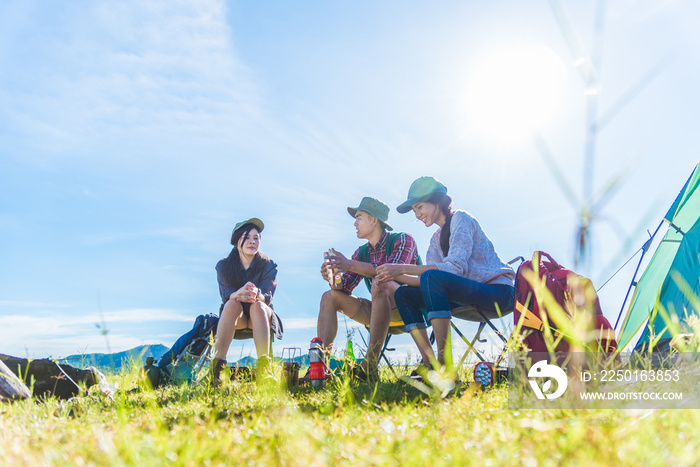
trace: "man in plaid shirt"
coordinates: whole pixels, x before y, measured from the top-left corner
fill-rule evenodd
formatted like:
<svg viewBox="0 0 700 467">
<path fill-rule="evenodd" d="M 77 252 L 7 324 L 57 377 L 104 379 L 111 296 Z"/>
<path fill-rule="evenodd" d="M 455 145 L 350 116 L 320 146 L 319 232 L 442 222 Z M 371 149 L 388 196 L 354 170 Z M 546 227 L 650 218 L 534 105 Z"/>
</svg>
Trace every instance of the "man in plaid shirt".
<svg viewBox="0 0 700 467">
<path fill-rule="evenodd" d="M 365 360 L 355 371 L 355 377 L 366 380 L 376 380 L 378 376 L 377 367 L 381 349 L 390 325 L 404 325 L 394 302 L 394 292 L 406 279 L 402 276 L 393 281 L 381 284 L 372 280 L 376 274 L 375 270 L 377 266 L 387 263 L 416 264 L 419 260 L 415 240 L 411 235 L 404 233 L 390 233 L 392 227 L 387 223 L 389 208 L 386 204 L 374 198 L 364 197 L 358 207 L 347 207 L 349 213 L 354 219 L 358 238 L 366 239 L 367 243 L 356 250 L 350 260 L 333 248 L 330 256 L 324 263 L 321 270 L 322 275 L 331 285 L 331 289 L 324 293 L 321 300 L 317 326 L 318 335 L 322 340 L 329 355 L 337 332 L 338 324 L 337 312 L 341 312 L 358 323 L 369 326 L 370 334 L 368 349 Z M 371 300 L 352 295 L 352 291 L 363 278 L 371 294 Z M 340 283 L 334 282 L 332 274 L 342 272 Z"/>
</svg>

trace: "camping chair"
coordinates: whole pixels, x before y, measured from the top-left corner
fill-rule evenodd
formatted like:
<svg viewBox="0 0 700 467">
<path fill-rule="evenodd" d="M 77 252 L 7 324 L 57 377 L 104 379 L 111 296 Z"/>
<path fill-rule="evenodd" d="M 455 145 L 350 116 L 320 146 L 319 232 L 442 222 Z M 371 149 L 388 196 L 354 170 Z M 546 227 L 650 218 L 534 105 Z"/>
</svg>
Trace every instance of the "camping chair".
<svg viewBox="0 0 700 467">
<path fill-rule="evenodd" d="M 460 319 L 479 323 L 477 331 L 470 341 L 459 329 L 451 319 L 451 327 L 467 345 L 467 350 L 461 358 L 457 366 L 458 370 L 472 351 L 482 363 L 487 360 L 474 346 L 477 342 L 484 343 L 487 339 L 481 339 L 481 333 L 488 325 L 503 342 L 504 346 L 494 366 L 498 366 L 505 355 L 508 339 L 498 329 L 491 320 L 505 317 L 514 311 L 513 309 L 501 310 L 501 314 L 494 312 L 483 310 L 473 305 L 468 305 L 451 310 L 452 317 Z M 392 336 L 405 333 L 404 324 L 400 321 L 390 323 L 389 330 L 383 346 L 380 352 L 379 360 L 384 359 L 394 375 L 397 375 L 386 355 L 386 351 L 393 351 L 396 349 L 387 347 Z M 524 261 L 524 257 L 519 256 L 506 263 L 509 265 Z M 434 343 L 434 333 L 430 334 L 430 344 Z M 369 331 L 369 327 L 365 325 L 365 328 Z"/>
<path fill-rule="evenodd" d="M 388 346 L 392 336 L 406 333 L 404 323 L 401 321 L 397 321 L 393 322 L 390 322 L 388 330 L 387 335 L 381 349 L 379 354 L 378 361 L 384 360 L 394 375 L 398 377 L 398 376 L 393 366 L 386 355 L 386 351 L 387 352 L 395 351 L 395 348 L 389 348 Z M 365 341 L 364 344 L 368 349 L 368 342 Z M 369 326 L 365 326 L 365 328 L 369 333 Z M 364 336 L 360 334 L 363 340 L 364 342 Z"/>
<path fill-rule="evenodd" d="M 507 341 L 506 337 L 497 328 L 490 320 L 504 317 L 513 311 L 508 309 L 500 316 L 494 312 L 486 312 L 475 306 L 465 306 L 450 310 L 453 317 L 469 321 L 478 322 L 479 326 L 471 341 L 462 333 L 451 319 L 451 327 L 461 338 L 467 344 L 467 350 L 460 360 L 456 368 L 460 368 L 467 356 L 472 352 L 478 357 L 481 362 L 486 361 L 486 358 L 473 346 L 478 342 L 486 342 L 486 339 L 481 339 L 481 333 L 488 325 L 494 332 L 504 343 L 504 347 L 496 363 L 496 367 L 505 355 L 505 345 Z M 388 347 L 390 341 L 392 336 L 406 333 L 403 322 L 391 322 L 390 326 L 379 356 L 379 360 L 384 360 L 394 375 L 398 377 L 395 370 L 387 357 L 386 352 L 395 351 L 395 348 Z M 430 343 L 433 344 L 435 339 L 434 334 L 430 334 Z M 365 327 L 369 333 L 369 327 L 365 326 Z M 364 345 L 368 346 L 367 341 Z"/>
<path fill-rule="evenodd" d="M 199 359 L 194 367 L 193 374 L 195 379 L 198 380 L 201 378 L 201 371 L 204 366 L 209 363 L 212 357 L 213 349 L 213 342 L 210 340 L 206 342 L 206 346 Z M 233 340 L 244 340 L 253 338 L 253 330 L 249 328 L 242 329 L 237 329 L 234 334 Z M 278 315 L 275 313 L 273 307 L 273 319 L 275 316 L 278 327 L 279 325 L 280 339 L 283 332 L 283 327 L 282 322 Z M 269 355 L 272 356 L 272 345 L 275 339 L 275 333 L 273 329 L 270 329 L 270 336 Z M 224 305 L 220 305 L 218 317 L 221 315 Z"/>
<path fill-rule="evenodd" d="M 208 364 L 211 360 L 214 348 L 210 340 L 207 344 L 205 349 L 202 353 L 200 358 L 196 364 L 193 373 L 198 381 L 201 377 L 201 369 Z M 235 330 L 234 340 L 245 340 L 253 338 L 253 330 L 248 328 Z M 269 352 L 272 356 L 272 347 L 275 337 L 274 331 L 270 330 L 270 343 Z"/>
<path fill-rule="evenodd" d="M 504 346 L 494 366 L 498 366 L 504 357 L 508 340 L 496 327 L 491 320 L 502 318 L 513 312 L 513 309 L 501 310 L 500 316 L 496 311 L 487 311 L 473 305 L 464 306 L 451 310 L 452 317 L 467 321 L 475 322 L 479 323 L 477 331 L 470 342 L 458 328 L 451 319 L 451 327 L 467 345 L 467 349 L 456 367 L 458 370 L 472 351 L 480 361 L 485 363 L 486 359 L 474 346 L 477 342 L 483 343 L 488 341 L 481 338 L 482 331 L 488 326 L 503 342 Z M 524 261 L 523 256 L 519 256 L 506 263 L 512 265 L 519 261 Z M 434 340 L 434 335 L 431 335 L 431 344 Z"/>
<path fill-rule="evenodd" d="M 476 342 L 483 343 L 488 341 L 481 338 L 481 333 L 488 325 L 503 342 L 504 346 L 496 362 L 496 367 L 505 355 L 505 346 L 508 340 L 496 327 L 491 320 L 504 317 L 511 313 L 514 310 L 505 310 L 500 316 L 494 312 L 486 312 L 475 306 L 465 306 L 452 310 L 452 316 L 455 318 L 479 323 L 477 331 L 470 342 L 453 322 L 451 320 L 451 327 L 467 345 L 467 349 L 465 353 L 461 358 L 457 367 L 458 369 L 472 351 L 482 363 L 487 360 L 474 346 Z"/>
</svg>

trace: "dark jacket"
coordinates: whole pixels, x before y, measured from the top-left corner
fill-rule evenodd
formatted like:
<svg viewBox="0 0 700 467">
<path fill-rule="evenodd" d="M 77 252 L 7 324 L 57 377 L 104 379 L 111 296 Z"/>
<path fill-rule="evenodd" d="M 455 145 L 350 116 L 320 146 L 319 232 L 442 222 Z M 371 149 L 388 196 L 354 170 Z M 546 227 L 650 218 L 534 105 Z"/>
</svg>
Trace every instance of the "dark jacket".
<svg viewBox="0 0 700 467">
<path fill-rule="evenodd" d="M 272 308 L 272 299 L 276 288 L 277 264 L 271 260 L 258 253 L 247 270 L 244 269 L 237 251 L 234 247 L 228 257 L 221 260 L 216 264 L 217 277 L 222 303 L 219 313 L 221 313 L 226 302 L 230 299 L 230 295 L 241 288 L 248 282 L 253 283 L 264 297 L 266 304 Z M 277 339 L 283 339 L 283 325 L 278 315 L 273 311 L 271 319 L 271 329 Z M 244 312 L 248 317 L 251 303 L 242 302 Z"/>
<path fill-rule="evenodd" d="M 216 266 L 217 276 L 222 303 L 226 303 L 229 299 L 230 295 L 238 290 L 248 282 L 252 282 L 259 290 L 264 297 L 266 305 L 271 305 L 272 300 L 276 287 L 277 265 L 275 262 L 257 253 L 249 268 L 245 271 L 238 255 L 238 251 L 234 248 L 229 256 L 219 261 Z"/>
</svg>

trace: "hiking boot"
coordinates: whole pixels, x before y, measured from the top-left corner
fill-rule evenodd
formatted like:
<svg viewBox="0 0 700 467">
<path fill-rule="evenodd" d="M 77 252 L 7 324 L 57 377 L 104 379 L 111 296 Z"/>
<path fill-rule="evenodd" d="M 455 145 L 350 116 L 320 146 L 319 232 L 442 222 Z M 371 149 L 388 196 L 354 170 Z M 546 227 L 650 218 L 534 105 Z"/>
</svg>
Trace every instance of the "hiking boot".
<svg viewBox="0 0 700 467">
<path fill-rule="evenodd" d="M 352 368 L 352 375 L 353 379 L 355 379 L 366 382 L 378 382 L 379 378 L 378 369 L 375 368 L 370 370 L 366 369 L 362 365 Z"/>
<path fill-rule="evenodd" d="M 231 380 L 247 381 L 251 381 L 254 375 L 254 371 L 248 367 L 235 365 L 231 367 Z"/>
<path fill-rule="evenodd" d="M 222 370 L 226 367 L 227 362 L 225 359 L 217 358 L 213 358 L 211 362 L 210 385 L 213 387 L 218 387 L 221 383 L 221 374 Z"/>
<path fill-rule="evenodd" d="M 278 382 L 276 376 L 274 372 L 274 368 L 272 360 L 269 356 L 265 355 L 258 358 L 255 373 L 256 381 L 259 385 L 261 383 L 274 382 Z"/>
</svg>

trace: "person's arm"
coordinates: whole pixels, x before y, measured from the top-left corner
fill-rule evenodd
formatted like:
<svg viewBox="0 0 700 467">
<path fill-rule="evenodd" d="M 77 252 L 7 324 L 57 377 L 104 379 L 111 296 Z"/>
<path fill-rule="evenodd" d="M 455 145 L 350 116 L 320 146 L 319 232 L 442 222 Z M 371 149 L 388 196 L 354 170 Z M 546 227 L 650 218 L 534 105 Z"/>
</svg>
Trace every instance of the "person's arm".
<svg viewBox="0 0 700 467">
<path fill-rule="evenodd" d="M 260 301 L 270 306 L 277 285 L 276 280 L 278 269 L 277 264 L 272 261 L 265 264 L 260 282 L 257 286 L 258 290 L 256 301 Z"/>
<path fill-rule="evenodd" d="M 417 247 L 414 238 L 410 235 L 402 232 L 394 243 L 392 253 L 387 259 L 387 263 L 394 264 L 414 264 L 417 253 Z M 402 274 L 392 279 L 397 282 L 409 285 L 419 284 L 419 275 Z M 380 283 L 384 282 L 380 278 Z"/>
<path fill-rule="evenodd" d="M 474 243 L 474 232 L 477 227 L 476 220 L 470 217 L 465 212 L 456 212 L 453 216 L 451 222 L 451 229 L 448 255 L 444 257 L 437 267 L 439 270 L 451 273 L 459 276 L 466 277 L 469 269 L 468 262 L 472 254 Z"/>
<path fill-rule="evenodd" d="M 230 299 L 235 299 L 239 296 L 237 294 L 242 291 L 231 285 L 229 281 L 225 276 L 222 271 L 224 268 L 225 259 L 223 259 L 217 263 L 216 267 L 218 286 L 219 284 L 219 290 L 222 301 L 222 303 L 226 303 Z"/>
<path fill-rule="evenodd" d="M 395 264 L 392 263 L 385 263 L 376 268 L 377 273 L 376 278 L 381 284 L 392 280 L 414 286 L 418 286 L 420 275 L 427 270 L 437 269 L 436 265 Z M 414 276 L 414 278 L 408 277 L 409 276 Z M 402 281 L 398 280 L 402 277 Z"/>
<path fill-rule="evenodd" d="M 241 302 L 253 302 L 256 300 L 258 292 L 259 292 L 257 288 L 253 283 L 249 282 L 242 287 L 238 289 L 234 287 L 226 286 L 219 277 L 219 287 L 222 303 L 225 303 L 229 300 L 233 300 Z"/>
<path fill-rule="evenodd" d="M 343 254 L 334 249 L 330 249 L 333 254 L 329 258 L 330 263 L 334 269 L 338 270 L 342 273 L 352 272 L 358 275 L 367 277 L 374 278 L 376 273 L 375 268 L 372 264 L 360 261 L 357 256 L 357 252 L 353 255 L 351 259 L 346 258 Z"/>
<path fill-rule="evenodd" d="M 422 265 L 412 264 L 395 264 L 387 263 L 377 267 L 377 279 L 382 283 L 394 280 L 415 287 L 420 286 L 420 275 L 431 269 L 437 269 L 436 262 L 438 263 L 434 249 L 435 238 L 431 239 L 426 260 L 426 264 Z"/>
</svg>

